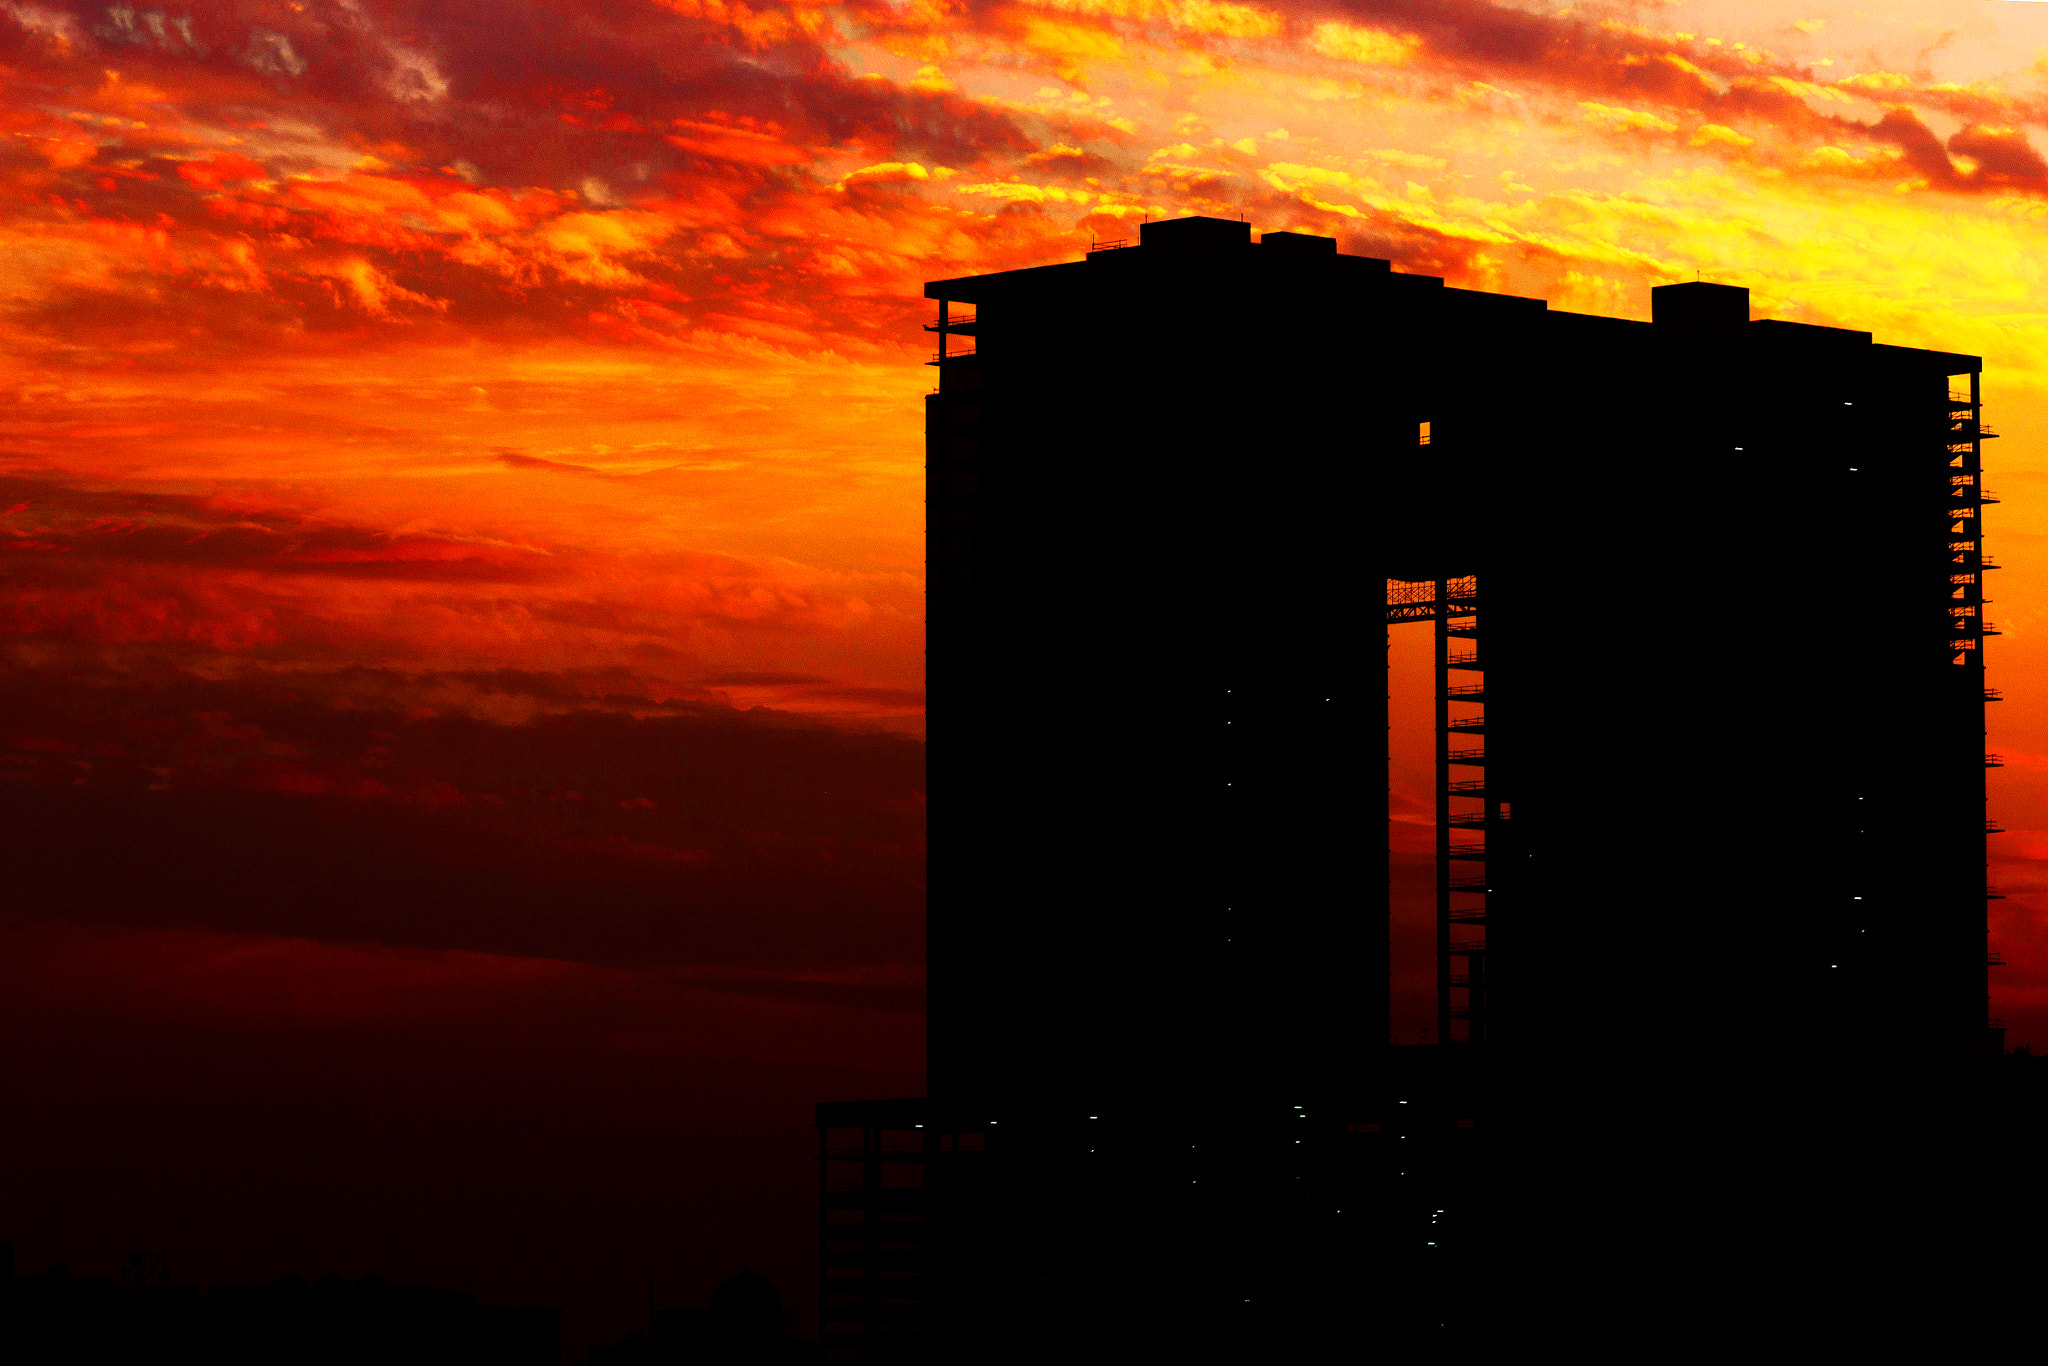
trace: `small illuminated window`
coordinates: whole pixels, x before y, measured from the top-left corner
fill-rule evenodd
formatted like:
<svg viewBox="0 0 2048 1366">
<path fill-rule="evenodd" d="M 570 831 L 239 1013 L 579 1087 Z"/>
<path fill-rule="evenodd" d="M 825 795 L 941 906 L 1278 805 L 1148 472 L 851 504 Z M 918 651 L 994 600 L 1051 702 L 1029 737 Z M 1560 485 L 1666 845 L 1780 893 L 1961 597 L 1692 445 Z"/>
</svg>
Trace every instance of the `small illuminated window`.
<svg viewBox="0 0 2048 1366">
<path fill-rule="evenodd" d="M 1432 443 L 1432 422 L 1422 420 L 1419 424 L 1419 444 L 1427 445 Z"/>
</svg>

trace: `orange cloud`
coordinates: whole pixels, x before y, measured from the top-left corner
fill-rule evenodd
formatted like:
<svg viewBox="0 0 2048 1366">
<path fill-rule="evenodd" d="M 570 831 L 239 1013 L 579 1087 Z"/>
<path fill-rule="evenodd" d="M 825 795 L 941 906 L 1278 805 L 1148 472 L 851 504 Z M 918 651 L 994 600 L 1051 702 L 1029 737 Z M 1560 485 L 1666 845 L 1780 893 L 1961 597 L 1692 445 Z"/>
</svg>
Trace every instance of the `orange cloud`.
<svg viewBox="0 0 2048 1366">
<path fill-rule="evenodd" d="M 193 160 L 180 163 L 176 172 L 180 178 L 203 190 L 216 189 L 230 182 L 267 179 L 268 171 L 261 163 L 232 152 L 217 152 L 202 160 Z"/>
</svg>

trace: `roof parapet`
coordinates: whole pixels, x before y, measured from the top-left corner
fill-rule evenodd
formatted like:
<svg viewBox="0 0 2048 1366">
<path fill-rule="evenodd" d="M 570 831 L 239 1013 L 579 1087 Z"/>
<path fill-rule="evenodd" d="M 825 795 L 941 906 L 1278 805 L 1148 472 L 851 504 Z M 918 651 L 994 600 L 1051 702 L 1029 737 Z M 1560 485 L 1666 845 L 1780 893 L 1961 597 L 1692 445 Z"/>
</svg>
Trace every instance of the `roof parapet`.
<svg viewBox="0 0 2048 1366">
<path fill-rule="evenodd" d="M 1655 325 L 1693 329 L 1739 326 L 1749 321 L 1749 292 L 1747 288 L 1704 282 L 1688 282 L 1652 288 L 1652 320 Z"/>
<path fill-rule="evenodd" d="M 1261 234 L 1260 246 L 1301 256 L 1336 256 L 1338 244 L 1335 238 L 1318 236 L 1287 231 L 1274 231 Z"/>
<path fill-rule="evenodd" d="M 1196 216 L 1185 218 L 1144 223 L 1141 227 L 1140 247 L 1175 255 L 1206 255 L 1223 253 L 1251 245 L 1251 229 L 1247 221 Z"/>
</svg>

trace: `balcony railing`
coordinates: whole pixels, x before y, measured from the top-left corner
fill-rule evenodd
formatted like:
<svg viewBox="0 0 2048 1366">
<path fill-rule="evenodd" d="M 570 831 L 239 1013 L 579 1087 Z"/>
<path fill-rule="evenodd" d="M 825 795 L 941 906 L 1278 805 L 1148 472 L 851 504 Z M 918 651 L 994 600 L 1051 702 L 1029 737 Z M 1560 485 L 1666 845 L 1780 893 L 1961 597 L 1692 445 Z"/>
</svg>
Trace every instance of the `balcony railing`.
<svg viewBox="0 0 2048 1366">
<path fill-rule="evenodd" d="M 1436 584 L 1432 580 L 1414 581 L 1388 579 L 1386 606 L 1396 606 L 1429 604 L 1436 602 Z M 1477 581 L 1474 576 L 1447 580 L 1447 597 L 1452 600 L 1477 599 Z"/>
</svg>

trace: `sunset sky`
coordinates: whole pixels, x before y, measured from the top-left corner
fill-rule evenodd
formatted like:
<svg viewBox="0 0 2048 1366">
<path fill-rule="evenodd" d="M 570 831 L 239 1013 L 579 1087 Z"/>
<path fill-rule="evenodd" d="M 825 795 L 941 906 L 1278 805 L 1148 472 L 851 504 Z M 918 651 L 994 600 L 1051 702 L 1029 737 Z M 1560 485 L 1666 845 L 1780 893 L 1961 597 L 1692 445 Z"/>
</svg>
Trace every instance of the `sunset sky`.
<svg viewBox="0 0 2048 1366">
<path fill-rule="evenodd" d="M 28 1264 L 186 1238 L 191 1279 L 377 1269 L 578 1305 L 575 1334 L 623 1331 L 650 1261 L 688 1298 L 751 1258 L 800 1299 L 808 1100 L 917 1090 L 920 979 L 923 281 L 1064 260 L 1151 217 L 1206 213 L 1339 238 L 1345 251 L 1570 309 L 1646 318 L 1652 285 L 1700 277 L 1749 287 L 1758 314 L 1876 331 L 1880 340 L 1985 356 L 1993 558 L 1994 770 L 1996 1007 L 2022 1043 L 2048 1038 L 2048 280 L 2048 3 L 1930 0 L 1851 6 L 1700 0 L 1551 7 L 1466 0 L 822 0 L 205 0 L 165 7 L 0 0 L 0 694 L 0 765 L 17 887 L 0 926 L 9 1028 L 39 1044 L 4 1074 L 51 1122 L 5 1151 L 9 1165 L 64 1175 L 0 1217 Z M 543 1169 L 559 1199 L 516 1256 L 480 1212 Z M 625 1250 L 570 1287 L 560 1246 L 609 1237 Z M 1098 366 L 1142 334 L 1076 335 Z M 675 1169 L 681 1153 L 726 1174 L 718 1197 Z M 318 1230 L 287 1230 L 277 1204 L 326 1210 Z"/>
</svg>

